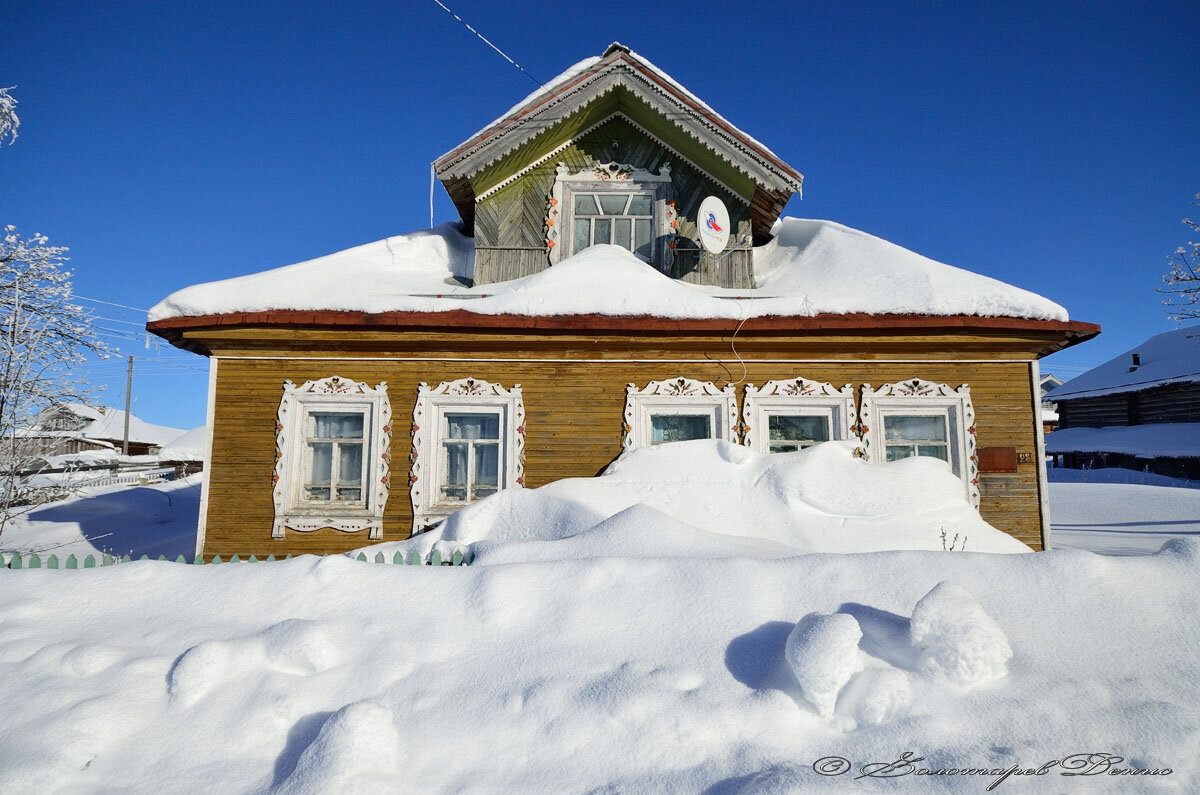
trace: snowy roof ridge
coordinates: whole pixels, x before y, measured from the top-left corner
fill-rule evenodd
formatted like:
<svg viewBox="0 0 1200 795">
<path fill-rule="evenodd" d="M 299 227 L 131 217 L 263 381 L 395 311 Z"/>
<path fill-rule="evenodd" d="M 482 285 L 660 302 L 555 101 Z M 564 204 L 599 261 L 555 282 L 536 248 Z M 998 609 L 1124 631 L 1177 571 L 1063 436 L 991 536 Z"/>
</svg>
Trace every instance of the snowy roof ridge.
<svg viewBox="0 0 1200 795">
<path fill-rule="evenodd" d="M 738 290 L 693 285 L 670 278 L 618 246 L 594 246 L 532 276 L 476 287 L 463 287 L 460 279 L 473 271 L 473 242 L 454 224 L 389 238 L 289 266 L 178 290 L 153 307 L 148 318 L 152 324 L 178 318 L 281 310 L 432 313 L 461 310 L 482 315 L 650 317 L 705 320 L 859 314 L 999 317 L 1068 322 L 1067 310 L 1047 299 L 1001 281 L 941 263 L 859 230 L 830 221 L 786 218 L 775 227 L 776 237 L 753 252 L 757 288 Z"/>
<path fill-rule="evenodd" d="M 1100 365 L 1068 381 L 1045 395 L 1045 399 L 1056 401 L 1073 398 L 1094 397 L 1145 390 L 1169 384 L 1200 382 L 1200 324 L 1158 334 Z"/>
<path fill-rule="evenodd" d="M 525 122 L 607 74 L 620 70 L 628 71 L 631 66 L 653 75 L 663 86 L 649 86 L 662 96 L 678 95 L 671 100 L 688 112 L 694 122 L 726 139 L 726 143 L 742 151 L 795 191 L 800 191 L 803 177 L 764 144 L 736 126 L 659 67 L 629 48 L 614 42 L 601 56 L 582 60 L 572 65 L 512 107 L 503 115 L 470 136 L 461 143 L 435 160 L 434 165 L 440 177 L 456 171 L 458 166 L 496 141 L 520 128 Z M 754 175 L 709 144 L 704 145 L 754 179 Z M 676 127 L 687 130 L 679 119 L 671 119 Z M 532 137 L 540 135 L 545 129 L 539 129 Z M 478 166 L 485 167 L 495 160 Z M 655 80 L 644 81 L 651 85 Z"/>
</svg>

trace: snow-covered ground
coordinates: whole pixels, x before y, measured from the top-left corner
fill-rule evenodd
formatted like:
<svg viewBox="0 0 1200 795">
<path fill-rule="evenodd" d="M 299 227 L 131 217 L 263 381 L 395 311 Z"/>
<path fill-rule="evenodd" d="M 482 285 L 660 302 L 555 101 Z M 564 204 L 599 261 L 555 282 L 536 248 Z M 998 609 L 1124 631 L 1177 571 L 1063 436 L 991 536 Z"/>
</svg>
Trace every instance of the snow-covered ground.
<svg viewBox="0 0 1200 795">
<path fill-rule="evenodd" d="M 795 455 L 767 457 L 719 443 L 695 443 L 626 455 L 605 478 L 572 481 L 481 504 L 414 545 L 471 546 L 476 565 L 440 568 L 362 563 L 342 556 L 202 567 L 150 561 L 80 571 L 0 570 L 0 792 L 670 792 L 755 793 L 864 790 L 978 792 L 1004 776 L 1000 792 L 1193 792 L 1200 786 L 1200 662 L 1200 626 L 1194 622 L 1200 539 L 1175 539 L 1155 554 L 1115 557 L 1064 549 L 1044 554 L 988 554 L 994 528 L 963 524 L 964 493 L 936 461 L 869 467 L 836 443 Z M 93 537 L 122 514 L 137 514 L 140 537 L 151 539 L 157 516 L 195 517 L 195 481 L 148 488 L 115 488 L 30 514 L 23 532 Z M 970 539 L 967 552 L 941 552 L 936 523 L 958 526 Z M 915 771 L 884 781 L 854 778 L 899 760 L 907 753 Z M 889 533 L 921 550 L 863 552 Z M 1130 768 L 1172 771 L 1154 777 L 1107 773 Z M 926 775 L 941 768 L 987 772 Z M 850 554 L 796 554 L 825 547 Z"/>
<path fill-rule="evenodd" d="M 98 556 L 103 553 L 176 557 L 181 553 L 190 559 L 194 553 L 202 475 L 194 475 L 184 479 L 141 486 L 119 485 L 80 488 L 77 496 L 33 508 L 12 520 L 0 537 L 0 552 L 40 553 L 43 557 L 53 554 L 64 560 L 71 553 L 81 560 L 89 554 Z"/>
<path fill-rule="evenodd" d="M 1109 555 L 1149 554 L 1159 549 L 1166 540 L 1179 537 L 1200 537 L 1200 482 L 1172 478 L 1154 474 L 1116 468 L 1093 470 L 1049 469 L 1052 524 L 1052 545 L 1057 548 L 1086 550 Z"/>
</svg>

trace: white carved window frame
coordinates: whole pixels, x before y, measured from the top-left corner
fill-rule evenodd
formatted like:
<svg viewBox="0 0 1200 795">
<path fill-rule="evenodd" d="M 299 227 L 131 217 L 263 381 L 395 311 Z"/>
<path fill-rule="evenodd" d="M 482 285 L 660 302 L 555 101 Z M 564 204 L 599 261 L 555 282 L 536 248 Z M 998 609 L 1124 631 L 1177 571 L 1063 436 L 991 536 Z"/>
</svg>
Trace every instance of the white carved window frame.
<svg viewBox="0 0 1200 795">
<path fill-rule="evenodd" d="M 524 487 L 525 415 L 521 386 L 517 384 L 510 389 L 481 379 L 463 378 L 430 388 L 424 381 L 419 385 L 417 401 L 413 411 L 410 492 L 413 514 L 413 535 L 425 530 L 471 502 L 441 500 L 440 436 L 444 414 L 458 410 L 477 414 L 482 409 L 495 408 L 500 414 L 501 437 L 498 490 Z"/>
<path fill-rule="evenodd" d="M 963 385 L 956 388 L 920 379 L 913 379 L 884 385 L 874 390 L 870 384 L 863 384 L 859 419 L 862 457 L 870 461 L 886 462 L 884 430 L 884 418 L 889 415 L 921 415 L 939 411 L 947 415 L 951 438 L 948 442 L 952 470 L 963 482 L 968 499 L 974 507 L 979 508 L 980 497 L 975 415 L 969 386 Z"/>
<path fill-rule="evenodd" d="M 645 387 L 640 389 L 633 383 L 627 384 L 624 414 L 624 428 L 623 449 L 629 449 L 650 446 L 652 437 L 651 418 L 656 415 L 693 414 L 704 408 L 712 417 L 711 428 L 715 438 L 737 443 L 737 402 L 735 390 L 731 383 L 720 389 L 712 383 L 681 377 L 660 381 L 652 381 Z"/>
<path fill-rule="evenodd" d="M 291 381 L 285 381 L 276 424 L 276 460 L 273 477 L 274 519 L 271 536 L 276 539 L 284 539 L 286 530 L 310 532 L 325 528 L 348 532 L 368 531 L 369 540 L 382 540 L 383 518 L 390 485 L 389 465 L 390 461 L 391 413 L 385 381 L 373 388 L 365 383 L 333 376 L 306 382 L 298 387 Z M 312 411 L 361 412 L 364 416 L 364 501 L 351 506 L 305 500 L 303 496 L 306 441 L 306 418 Z"/>
<path fill-rule="evenodd" d="M 575 192 L 590 193 L 623 192 L 650 192 L 654 194 L 654 219 L 652 223 L 652 244 L 650 264 L 666 273 L 671 266 L 670 243 L 678 233 L 679 223 L 675 204 L 670 163 L 664 163 L 657 174 L 630 165 L 611 162 L 572 173 L 565 164 L 559 162 L 556 169 L 556 177 L 548 203 L 545 225 L 549 260 L 552 265 L 571 256 L 572 245 L 574 196 Z"/>
<path fill-rule="evenodd" d="M 854 429 L 858 426 L 853 387 L 848 384 L 838 389 L 828 382 L 820 382 L 798 377 L 793 379 L 768 381 L 761 388 L 749 383 L 745 388 L 742 428 L 744 444 L 759 452 L 769 453 L 769 420 L 772 415 L 799 415 L 828 417 L 830 424 L 830 440 L 857 439 Z"/>
</svg>

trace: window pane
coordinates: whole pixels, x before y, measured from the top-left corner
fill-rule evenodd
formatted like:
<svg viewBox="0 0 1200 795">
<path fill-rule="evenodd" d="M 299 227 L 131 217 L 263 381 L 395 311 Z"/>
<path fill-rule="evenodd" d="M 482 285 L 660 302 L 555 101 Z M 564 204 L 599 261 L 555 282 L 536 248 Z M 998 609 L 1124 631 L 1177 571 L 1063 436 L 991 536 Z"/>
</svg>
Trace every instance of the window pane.
<svg viewBox="0 0 1200 795">
<path fill-rule="evenodd" d="M 635 194 L 632 198 L 627 214 L 647 216 L 652 215 L 653 200 L 651 194 Z"/>
<path fill-rule="evenodd" d="M 597 218 L 594 222 L 594 236 L 593 243 L 596 244 L 610 243 L 610 219 L 604 218 Z"/>
<path fill-rule="evenodd" d="M 594 196 L 590 194 L 576 194 L 575 199 L 575 215 L 594 215 L 598 214 L 598 210 Z"/>
<path fill-rule="evenodd" d="M 939 445 L 919 445 L 917 455 L 924 456 L 935 457 L 948 462 L 948 447 Z"/>
<path fill-rule="evenodd" d="M 362 413 L 314 413 L 309 414 L 309 429 L 308 434 L 310 438 L 363 438 L 364 418 Z"/>
<path fill-rule="evenodd" d="M 467 467 L 467 445 L 460 443 L 444 444 L 446 452 L 446 466 L 443 493 L 447 498 L 465 500 L 467 495 L 466 481 Z"/>
<path fill-rule="evenodd" d="M 306 499 L 313 500 L 330 500 L 330 490 L 327 486 L 322 488 L 306 488 Z"/>
<path fill-rule="evenodd" d="M 452 439 L 499 439 L 499 414 L 446 414 L 446 437 Z"/>
<path fill-rule="evenodd" d="M 769 440 L 774 441 L 791 440 L 815 443 L 829 441 L 829 421 L 827 417 L 821 416 L 789 415 L 770 415 L 769 420 Z"/>
<path fill-rule="evenodd" d="M 652 437 L 651 444 L 696 439 L 711 438 L 711 416 L 706 415 L 652 415 L 651 420 Z"/>
<path fill-rule="evenodd" d="M 914 448 L 911 446 L 901 446 L 903 445 L 894 446 L 890 445 L 886 447 L 887 453 L 887 461 L 894 461 L 913 456 L 914 454 Z"/>
<path fill-rule="evenodd" d="M 474 483 L 476 496 L 485 496 L 483 490 L 490 488 L 489 494 L 498 486 L 498 470 L 499 448 L 497 444 L 478 444 L 475 448 L 475 464 Z"/>
<path fill-rule="evenodd" d="M 339 488 L 337 491 L 337 499 L 344 501 L 361 501 L 361 488 Z"/>
<path fill-rule="evenodd" d="M 310 465 L 307 480 L 309 484 L 330 484 L 332 471 L 332 443 L 310 443 Z"/>
<path fill-rule="evenodd" d="M 629 250 L 632 250 L 630 236 L 631 238 L 631 219 L 625 218 L 619 218 L 614 220 L 613 227 L 613 243 Z"/>
<path fill-rule="evenodd" d="M 651 221 L 648 219 L 639 219 L 635 223 L 634 253 L 649 258 L 651 255 Z"/>
<path fill-rule="evenodd" d="M 339 484 L 353 484 L 360 485 L 362 481 L 362 444 L 339 444 L 339 463 L 338 480 Z"/>
<path fill-rule="evenodd" d="M 773 443 L 769 445 L 769 452 L 773 453 L 790 452 L 794 452 L 802 448 L 798 444 L 788 443 L 779 444 Z"/>
<path fill-rule="evenodd" d="M 590 245 L 591 224 L 590 220 L 584 219 L 575 219 L 573 229 L 572 254 L 578 253 Z"/>
<path fill-rule="evenodd" d="M 599 196 L 600 203 L 603 213 L 609 215 L 618 215 L 623 214 L 629 197 L 624 194 L 608 194 Z"/>
<path fill-rule="evenodd" d="M 946 441 L 946 422 L 945 415 L 939 414 L 928 416 L 916 416 L 890 415 L 884 417 L 885 440 L 899 440 Z"/>
</svg>

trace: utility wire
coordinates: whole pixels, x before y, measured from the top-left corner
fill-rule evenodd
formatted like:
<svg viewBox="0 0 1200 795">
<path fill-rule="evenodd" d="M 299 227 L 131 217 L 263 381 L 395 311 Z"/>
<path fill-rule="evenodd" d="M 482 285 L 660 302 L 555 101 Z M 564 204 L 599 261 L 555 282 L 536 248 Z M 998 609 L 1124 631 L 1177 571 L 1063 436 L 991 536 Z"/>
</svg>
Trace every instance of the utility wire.
<svg viewBox="0 0 1200 795">
<path fill-rule="evenodd" d="M 121 308 L 139 312 L 148 312 L 148 309 L 141 308 L 99 299 L 90 298 L 76 293 L 72 297 L 82 300 Z"/>
<path fill-rule="evenodd" d="M 541 81 L 536 78 L 498 47 L 448 7 L 439 0 L 432 1 L 444 10 L 476 36 L 536 84 L 545 89 L 546 87 Z"/>
</svg>

